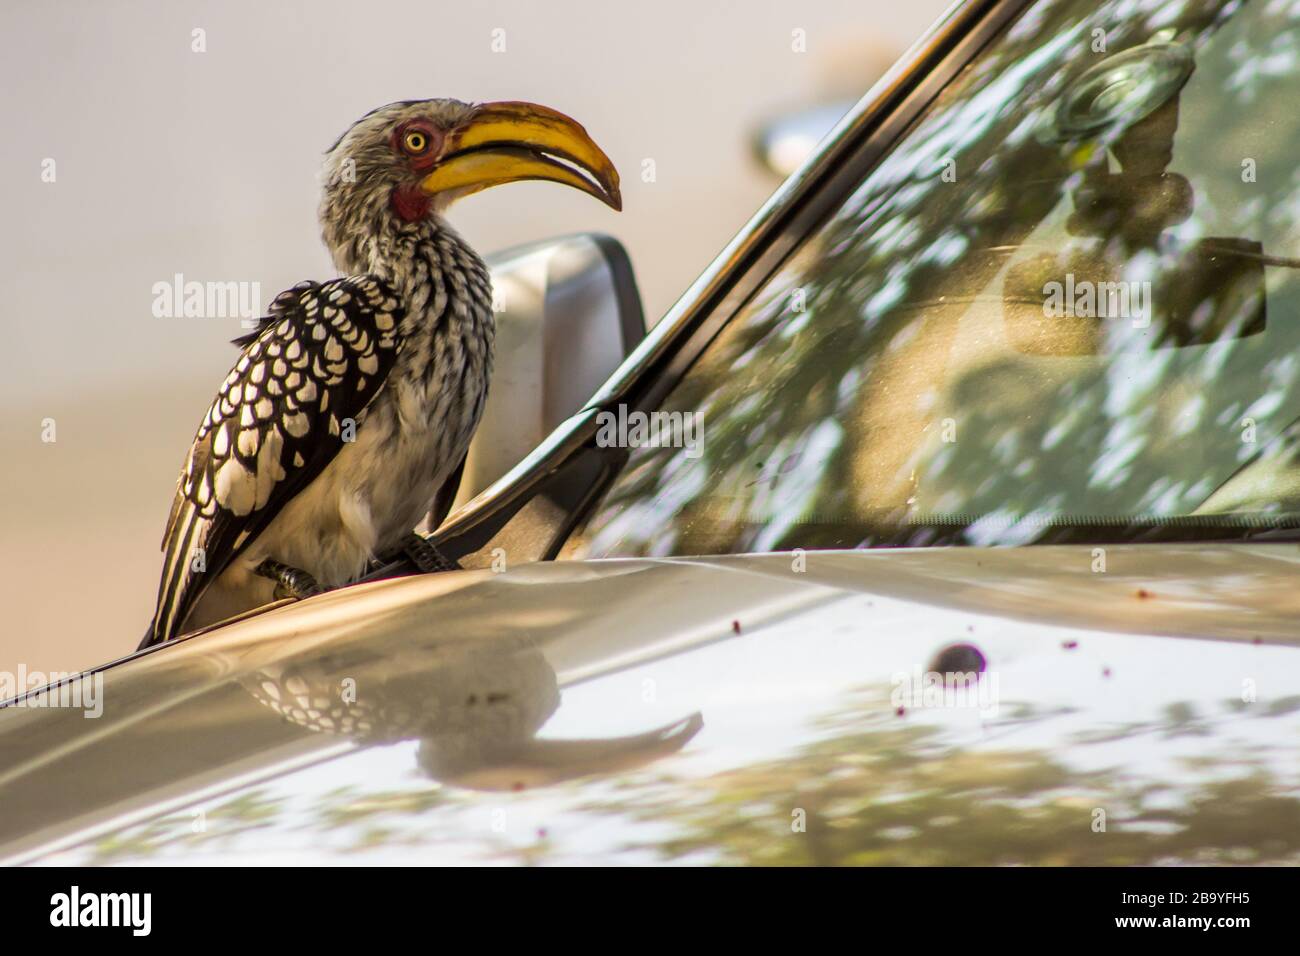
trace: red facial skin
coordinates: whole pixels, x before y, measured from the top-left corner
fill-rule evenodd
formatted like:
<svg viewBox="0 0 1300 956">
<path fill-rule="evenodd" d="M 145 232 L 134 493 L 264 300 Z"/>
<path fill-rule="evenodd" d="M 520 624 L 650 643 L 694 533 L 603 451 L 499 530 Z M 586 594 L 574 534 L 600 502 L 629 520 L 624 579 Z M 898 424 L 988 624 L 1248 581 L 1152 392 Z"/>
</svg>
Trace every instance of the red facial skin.
<svg viewBox="0 0 1300 956">
<path fill-rule="evenodd" d="M 395 127 L 390 139 L 391 147 L 406 158 L 413 172 L 422 178 L 436 163 L 440 157 L 444 143 L 444 133 L 430 123 L 420 120 L 412 120 Z M 391 206 L 396 215 L 408 223 L 427 217 L 432 206 L 432 197 L 423 192 L 417 180 L 397 187 L 391 194 Z M 411 131 L 417 131 L 425 135 L 427 144 L 424 150 L 414 154 L 405 147 L 405 138 Z"/>
</svg>

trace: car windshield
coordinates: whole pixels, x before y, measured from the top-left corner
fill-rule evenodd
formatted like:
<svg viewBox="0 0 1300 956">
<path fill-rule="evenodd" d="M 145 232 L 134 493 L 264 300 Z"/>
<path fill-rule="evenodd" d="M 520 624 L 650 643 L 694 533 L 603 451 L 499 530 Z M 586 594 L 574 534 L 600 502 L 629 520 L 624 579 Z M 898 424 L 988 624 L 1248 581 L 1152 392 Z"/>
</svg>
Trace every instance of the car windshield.
<svg viewBox="0 0 1300 956">
<path fill-rule="evenodd" d="M 1300 516 L 1300 229 L 1300 110 L 1296 110 L 1300 3 L 1057 0 L 1033 5 L 952 82 L 891 151 L 718 335 L 662 404 L 688 427 L 629 436 L 630 458 L 565 549 L 566 556 L 659 555 L 836 547 L 1253 536 L 1262 528 L 1293 527 Z"/>
</svg>

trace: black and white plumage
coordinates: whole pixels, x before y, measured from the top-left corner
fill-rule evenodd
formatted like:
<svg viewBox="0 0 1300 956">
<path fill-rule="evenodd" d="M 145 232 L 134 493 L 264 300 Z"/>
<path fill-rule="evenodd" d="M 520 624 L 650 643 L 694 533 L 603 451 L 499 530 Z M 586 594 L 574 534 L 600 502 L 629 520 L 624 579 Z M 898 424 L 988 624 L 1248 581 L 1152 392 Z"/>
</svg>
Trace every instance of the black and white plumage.
<svg viewBox="0 0 1300 956">
<path fill-rule="evenodd" d="M 351 276 L 321 284 L 303 283 L 277 297 L 258 331 L 243 341 L 244 351 L 219 391 L 198 431 L 183 470 L 164 537 L 164 582 L 152 633 L 171 633 L 190 610 L 208 576 L 219 575 L 249 540 L 257 538 L 288 503 L 336 458 L 343 442 L 354 438 L 370 403 L 386 381 L 402 344 L 398 325 L 404 313 L 392 288 L 375 276 Z"/>
<path fill-rule="evenodd" d="M 494 330 L 489 273 L 482 261 L 441 216 L 450 201 L 484 187 L 521 179 L 549 179 L 581 188 L 618 209 L 617 173 L 578 124 L 556 112 L 523 102 L 472 106 L 448 99 L 395 103 L 362 117 L 327 153 L 321 217 L 324 239 L 343 278 L 303 283 L 277 296 L 256 331 L 235 341 L 244 349 L 206 414 L 185 460 L 163 542 L 164 562 L 155 614 L 143 647 L 274 600 L 277 583 L 266 568 L 290 569 L 326 589 L 355 581 L 376 557 L 400 547 L 436 499 L 448 502 L 488 394 Z"/>
</svg>

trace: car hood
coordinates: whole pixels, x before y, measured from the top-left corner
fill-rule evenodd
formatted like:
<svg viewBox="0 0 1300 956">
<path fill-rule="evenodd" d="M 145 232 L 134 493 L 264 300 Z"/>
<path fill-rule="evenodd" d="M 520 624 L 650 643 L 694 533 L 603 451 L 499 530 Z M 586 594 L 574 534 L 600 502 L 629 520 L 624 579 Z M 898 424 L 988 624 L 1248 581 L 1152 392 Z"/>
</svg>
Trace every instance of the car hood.
<svg viewBox="0 0 1300 956">
<path fill-rule="evenodd" d="M 1300 595 L 1296 546 L 1139 546 L 821 552 L 682 559 L 561 562 L 404 578 L 332 592 L 143 654 L 0 711 L 0 857 L 10 862 L 399 862 L 1041 863 L 1296 862 L 1300 855 Z"/>
</svg>

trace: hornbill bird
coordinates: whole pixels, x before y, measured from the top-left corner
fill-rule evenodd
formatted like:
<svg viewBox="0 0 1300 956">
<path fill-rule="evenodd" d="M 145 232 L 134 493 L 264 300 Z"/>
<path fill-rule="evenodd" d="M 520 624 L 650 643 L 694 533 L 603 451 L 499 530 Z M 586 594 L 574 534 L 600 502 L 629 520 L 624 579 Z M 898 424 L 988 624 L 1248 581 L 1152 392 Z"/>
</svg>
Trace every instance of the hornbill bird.
<svg viewBox="0 0 1300 956">
<path fill-rule="evenodd" d="M 548 180 L 581 189 L 617 210 L 621 208 L 617 171 L 579 123 L 559 112 L 523 101 L 471 105 L 447 98 L 393 103 L 368 113 L 348 129 L 326 153 L 320 214 L 322 235 L 341 278 L 299 284 L 275 297 L 255 331 L 234 341 L 243 350 L 200 425 L 181 472 L 162 544 L 164 560 L 155 613 L 142 648 L 285 596 L 302 597 L 358 579 L 373 560 L 405 552 L 426 571 L 448 564 L 414 529 L 429 510 L 440 523 L 455 495 L 465 455 L 485 403 L 493 358 L 494 323 L 489 273 L 480 257 L 444 220 L 452 201 L 490 186 L 522 180 Z"/>
</svg>

